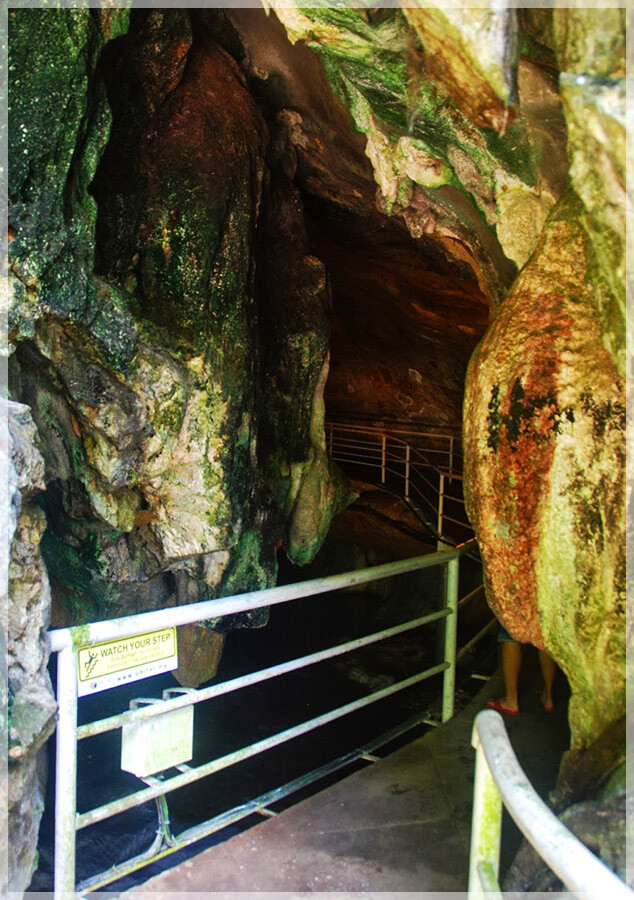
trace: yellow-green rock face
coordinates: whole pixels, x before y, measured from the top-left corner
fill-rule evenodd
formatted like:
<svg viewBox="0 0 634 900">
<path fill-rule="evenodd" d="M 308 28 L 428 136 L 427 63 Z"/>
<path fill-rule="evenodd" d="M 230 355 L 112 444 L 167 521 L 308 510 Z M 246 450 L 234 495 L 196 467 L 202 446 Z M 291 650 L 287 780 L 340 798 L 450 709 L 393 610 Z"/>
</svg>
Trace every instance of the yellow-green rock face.
<svg viewBox="0 0 634 900">
<path fill-rule="evenodd" d="M 539 247 L 506 298 L 494 322 L 471 361 L 466 392 L 464 417 L 468 510 L 482 549 L 489 602 L 515 639 L 548 650 L 567 674 L 572 690 L 570 721 L 574 745 L 583 745 L 624 713 L 625 685 L 624 431 L 625 427 L 624 385 L 609 353 L 603 345 L 592 274 L 592 244 L 580 221 L 581 203 L 573 196 L 560 203 L 548 222 Z"/>
<path fill-rule="evenodd" d="M 572 688 L 570 721 L 574 746 L 586 746 L 624 713 L 625 703 L 625 197 L 625 122 L 622 15 L 618 10 L 557 10 L 554 14 L 549 38 L 562 68 L 559 81 L 568 132 L 570 190 L 552 212 L 533 255 L 510 290 L 485 338 L 471 361 L 464 409 L 468 506 L 482 545 L 490 604 L 514 636 L 549 650 L 565 672 Z"/>
</svg>

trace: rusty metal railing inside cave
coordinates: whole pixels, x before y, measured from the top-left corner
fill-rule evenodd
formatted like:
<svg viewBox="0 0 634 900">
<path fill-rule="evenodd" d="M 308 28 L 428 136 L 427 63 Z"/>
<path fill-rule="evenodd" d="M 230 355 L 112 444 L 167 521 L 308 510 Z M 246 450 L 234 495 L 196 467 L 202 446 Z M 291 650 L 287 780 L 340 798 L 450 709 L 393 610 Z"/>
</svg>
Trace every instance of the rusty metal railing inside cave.
<svg viewBox="0 0 634 900">
<path fill-rule="evenodd" d="M 325 427 L 327 448 L 330 456 L 350 475 L 369 482 L 401 496 L 436 541 L 438 549 L 457 544 L 472 537 L 473 531 L 467 516 L 462 492 L 463 466 L 461 437 L 457 430 L 409 425 L 359 423 L 328 420 Z"/>
<path fill-rule="evenodd" d="M 173 836 L 170 828 L 166 795 L 354 712 L 442 673 L 442 722 L 452 717 L 454 709 L 459 560 L 473 549 L 473 539 L 458 547 L 360 570 L 223 598 L 68 628 L 50 631 L 51 650 L 58 654 L 54 882 L 56 900 L 72 891 L 86 892 L 97 889 L 254 813 L 270 815 L 270 805 L 307 785 L 360 759 L 372 760 L 373 750 L 422 723 L 439 724 L 424 710 L 385 735 L 277 789 Z M 366 584 L 433 567 L 445 569 L 442 608 L 402 623 L 277 665 L 198 689 L 175 688 L 164 691 L 161 698 L 140 698 L 122 713 L 78 726 L 78 657 L 94 659 L 97 646 L 178 626 L 239 613 Z M 183 762 L 139 775 L 145 787 L 84 812 L 77 813 L 77 743 L 107 732 L 128 729 L 166 717 L 237 690 L 331 659 L 389 638 L 444 620 L 444 646 L 441 660 L 429 668 L 223 756 L 193 767 Z M 152 800 L 156 801 L 159 823 L 156 837 L 148 850 L 76 885 L 76 832 Z"/>
</svg>

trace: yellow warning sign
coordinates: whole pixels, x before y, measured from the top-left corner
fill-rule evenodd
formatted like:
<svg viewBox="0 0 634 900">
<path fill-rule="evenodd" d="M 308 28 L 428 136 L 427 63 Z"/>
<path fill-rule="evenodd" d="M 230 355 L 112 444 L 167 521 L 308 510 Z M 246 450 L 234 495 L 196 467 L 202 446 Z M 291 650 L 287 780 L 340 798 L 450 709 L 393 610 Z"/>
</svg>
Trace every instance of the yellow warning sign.
<svg viewBox="0 0 634 900">
<path fill-rule="evenodd" d="M 157 631 L 114 640 L 81 648 L 78 652 L 78 694 L 82 696 L 177 668 L 178 664 L 177 651 L 176 628 L 172 627 Z"/>
</svg>

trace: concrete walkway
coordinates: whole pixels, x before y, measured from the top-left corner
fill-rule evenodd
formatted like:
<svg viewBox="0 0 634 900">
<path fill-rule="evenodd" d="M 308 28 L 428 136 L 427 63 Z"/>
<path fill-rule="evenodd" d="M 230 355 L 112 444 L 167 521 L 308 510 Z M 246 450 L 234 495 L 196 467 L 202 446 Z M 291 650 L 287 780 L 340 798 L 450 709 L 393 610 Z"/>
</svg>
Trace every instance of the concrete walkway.
<svg viewBox="0 0 634 900">
<path fill-rule="evenodd" d="M 157 897 L 172 892 L 214 892 L 219 899 L 222 893 L 355 891 L 364 892 L 459 892 L 466 891 L 474 763 L 471 735 L 473 719 L 488 699 L 501 693 L 501 678 L 496 674 L 472 702 L 452 720 L 379 761 L 285 811 L 159 875 L 124 895 L 128 898 L 151 892 Z M 569 740 L 565 712 L 565 688 L 561 683 L 559 708 L 553 715 L 543 712 L 534 689 L 523 698 L 521 716 L 503 718 L 518 759 L 536 789 L 545 798 L 554 785 L 558 764 Z M 520 834 L 508 817 L 504 826 L 502 872 L 519 845 Z"/>
</svg>

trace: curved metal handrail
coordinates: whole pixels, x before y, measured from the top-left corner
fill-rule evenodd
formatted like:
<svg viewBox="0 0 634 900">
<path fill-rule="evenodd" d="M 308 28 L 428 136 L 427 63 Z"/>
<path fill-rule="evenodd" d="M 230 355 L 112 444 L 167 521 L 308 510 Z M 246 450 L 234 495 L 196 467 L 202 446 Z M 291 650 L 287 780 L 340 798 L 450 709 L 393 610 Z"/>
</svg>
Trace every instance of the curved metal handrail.
<svg viewBox="0 0 634 900">
<path fill-rule="evenodd" d="M 512 748 L 501 716 L 493 710 L 484 710 L 477 715 L 474 722 L 472 742 L 477 751 L 475 777 L 469 877 L 469 898 L 501 896 L 498 880 L 502 801 L 524 835 L 539 855 L 572 892 L 586 900 L 634 900 L 634 892 L 578 839 L 564 825 L 537 794 L 519 764 Z"/>
</svg>

